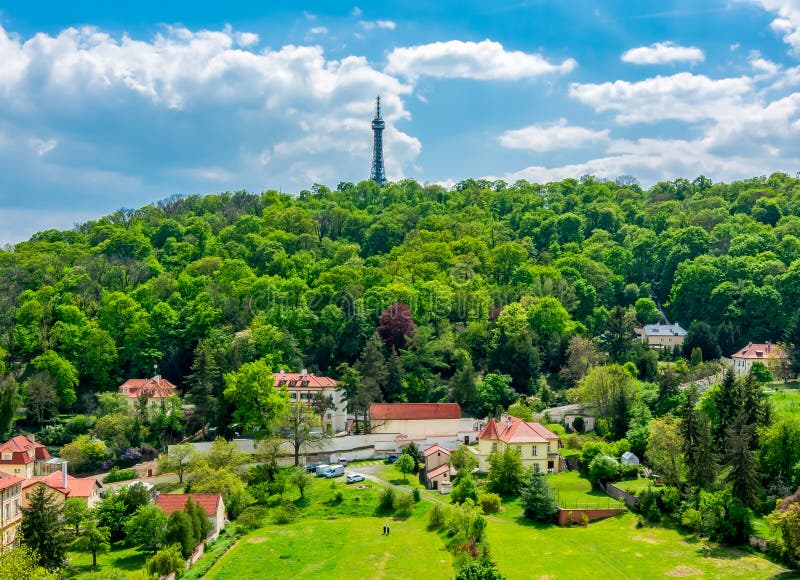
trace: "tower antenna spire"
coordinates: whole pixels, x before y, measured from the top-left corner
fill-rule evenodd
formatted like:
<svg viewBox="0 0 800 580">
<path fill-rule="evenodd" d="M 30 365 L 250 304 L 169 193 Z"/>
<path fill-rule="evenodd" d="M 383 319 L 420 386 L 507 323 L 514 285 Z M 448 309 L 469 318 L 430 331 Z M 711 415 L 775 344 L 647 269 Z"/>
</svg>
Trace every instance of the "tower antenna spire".
<svg viewBox="0 0 800 580">
<path fill-rule="evenodd" d="M 384 172 L 383 157 L 382 134 L 385 127 L 385 123 L 381 117 L 380 102 L 380 94 L 376 99 L 376 113 L 371 125 L 373 132 L 373 155 L 370 179 L 382 186 L 386 183 L 385 170 Z"/>
</svg>

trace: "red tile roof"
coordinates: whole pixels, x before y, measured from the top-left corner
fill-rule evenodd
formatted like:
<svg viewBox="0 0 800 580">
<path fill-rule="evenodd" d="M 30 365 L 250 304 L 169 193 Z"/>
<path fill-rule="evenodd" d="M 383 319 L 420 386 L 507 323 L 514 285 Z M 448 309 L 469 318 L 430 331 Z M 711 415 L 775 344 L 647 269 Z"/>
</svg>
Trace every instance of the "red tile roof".
<svg viewBox="0 0 800 580">
<path fill-rule="evenodd" d="M 437 444 L 436 444 L 423 451 L 423 457 L 427 457 L 438 451 L 446 454 L 447 455 L 451 455 L 450 451 L 444 448 Z"/>
<path fill-rule="evenodd" d="M 444 464 L 433 469 L 427 473 L 427 478 L 430 479 L 438 476 L 444 473 L 449 472 L 450 468 L 449 464 Z"/>
<path fill-rule="evenodd" d="M 328 377 L 305 373 L 288 373 L 281 371 L 274 374 L 274 383 L 276 387 L 285 385 L 288 388 L 303 387 L 301 388 L 318 389 L 337 387 L 337 381 Z M 304 385 L 302 383 L 306 380 L 308 384 Z"/>
<path fill-rule="evenodd" d="M 118 387 L 119 392 L 125 396 L 132 399 L 138 399 L 144 393 L 149 398 L 168 398 L 177 394 L 177 387 L 168 380 L 159 376 L 145 379 L 138 378 L 129 379 Z"/>
<path fill-rule="evenodd" d="M 8 488 L 18 483 L 22 483 L 24 480 L 21 478 L 0 472 L 0 490 Z"/>
<path fill-rule="evenodd" d="M 759 360 L 764 360 L 770 358 L 777 358 L 782 359 L 789 357 L 782 348 L 774 344 L 769 343 L 761 344 L 755 344 L 751 342 L 747 345 L 732 355 L 731 358 Z"/>
<path fill-rule="evenodd" d="M 86 498 L 90 497 L 94 489 L 102 489 L 102 485 L 93 477 L 77 478 L 67 474 L 67 488 L 62 487 L 63 482 L 62 477 L 62 471 L 59 470 L 44 478 L 35 478 L 25 479 L 22 485 L 23 489 L 27 488 L 37 483 L 41 483 L 60 493 L 67 495 L 71 497 Z"/>
<path fill-rule="evenodd" d="M 500 440 L 506 443 L 546 443 L 546 442 L 559 439 L 558 435 L 548 429 L 540 423 L 532 422 L 527 422 L 515 417 L 507 416 L 496 422 L 492 417 L 478 436 L 478 439 L 496 440 Z"/>
<path fill-rule="evenodd" d="M 163 510 L 169 515 L 176 511 L 184 509 L 190 495 L 196 503 L 203 507 L 209 517 L 216 517 L 217 512 L 221 498 L 221 494 L 169 494 L 161 493 L 156 499 L 155 504 Z"/>
<path fill-rule="evenodd" d="M 461 419 L 461 413 L 460 406 L 456 403 L 373 403 L 370 407 L 370 418 L 373 420 L 413 420 L 436 419 Z"/>
<path fill-rule="evenodd" d="M 50 459 L 50 455 L 46 448 L 41 444 L 30 440 L 25 436 L 19 435 L 0 445 L 0 464 L 13 465 L 22 465 L 31 463 L 38 460 L 40 461 Z M 3 453 L 12 452 L 12 460 L 3 460 Z"/>
</svg>

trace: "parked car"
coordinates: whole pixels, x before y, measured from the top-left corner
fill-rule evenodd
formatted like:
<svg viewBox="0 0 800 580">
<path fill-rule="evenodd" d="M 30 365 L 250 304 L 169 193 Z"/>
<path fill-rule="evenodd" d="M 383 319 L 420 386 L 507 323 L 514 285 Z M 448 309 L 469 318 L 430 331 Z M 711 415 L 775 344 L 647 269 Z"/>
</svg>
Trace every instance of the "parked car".
<svg viewBox="0 0 800 580">
<path fill-rule="evenodd" d="M 305 468 L 307 472 L 311 473 L 315 473 L 319 464 L 315 463 L 310 463 L 312 464 L 306 464 Z"/>
<path fill-rule="evenodd" d="M 333 478 L 345 475 L 344 474 L 344 467 L 340 465 L 335 466 L 330 466 L 324 470 L 323 475 L 326 478 Z"/>
<path fill-rule="evenodd" d="M 348 460 L 345 458 L 340 458 L 338 461 L 339 464 L 345 466 L 349 465 L 348 464 Z"/>
<path fill-rule="evenodd" d="M 351 474 L 347 474 L 346 479 L 347 483 L 352 483 L 364 481 L 366 479 L 364 475 L 359 473 L 349 473 Z"/>
<path fill-rule="evenodd" d="M 386 462 L 390 464 L 392 464 L 397 461 L 398 457 L 397 455 L 389 455 L 387 458 Z"/>
<path fill-rule="evenodd" d="M 315 471 L 316 475 L 316 477 L 322 477 L 325 475 L 325 471 L 329 468 L 334 466 L 327 464 L 322 464 L 317 466 Z"/>
</svg>

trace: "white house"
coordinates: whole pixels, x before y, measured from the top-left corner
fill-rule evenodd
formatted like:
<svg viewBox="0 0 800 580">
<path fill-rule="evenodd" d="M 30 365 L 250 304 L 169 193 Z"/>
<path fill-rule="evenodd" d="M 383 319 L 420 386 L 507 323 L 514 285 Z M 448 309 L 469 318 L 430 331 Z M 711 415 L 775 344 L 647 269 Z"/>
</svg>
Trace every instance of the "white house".
<svg viewBox="0 0 800 580">
<path fill-rule="evenodd" d="M 788 368 L 789 358 L 786 352 L 780 347 L 769 342 L 762 344 L 758 344 L 750 342 L 750 343 L 730 356 L 732 361 L 735 374 L 740 375 L 748 374 L 754 362 L 760 362 L 774 374 L 778 374 Z"/>
<path fill-rule="evenodd" d="M 311 406 L 316 398 L 330 396 L 333 401 L 333 409 L 327 410 L 323 418 L 323 425 L 335 433 L 339 433 L 346 430 L 347 422 L 347 415 L 346 402 L 342 391 L 335 380 L 331 378 L 311 374 L 304 369 L 299 373 L 287 373 L 281 370 L 274 375 L 275 387 L 286 389 L 289 394 L 291 402 L 298 403 L 302 402 Z"/>
</svg>

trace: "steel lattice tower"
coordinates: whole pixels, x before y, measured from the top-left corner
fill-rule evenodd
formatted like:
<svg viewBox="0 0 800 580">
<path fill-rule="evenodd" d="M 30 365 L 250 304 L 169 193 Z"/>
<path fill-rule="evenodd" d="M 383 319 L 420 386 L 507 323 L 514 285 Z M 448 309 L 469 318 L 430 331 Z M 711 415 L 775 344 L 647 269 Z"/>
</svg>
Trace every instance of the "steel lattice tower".
<svg viewBox="0 0 800 580">
<path fill-rule="evenodd" d="M 373 155 L 370 179 L 382 186 L 385 184 L 386 180 L 383 161 L 382 133 L 385 127 L 385 123 L 381 117 L 380 102 L 380 95 L 376 100 L 376 114 L 372 122 L 372 129 L 374 134 L 373 149 Z"/>
</svg>

